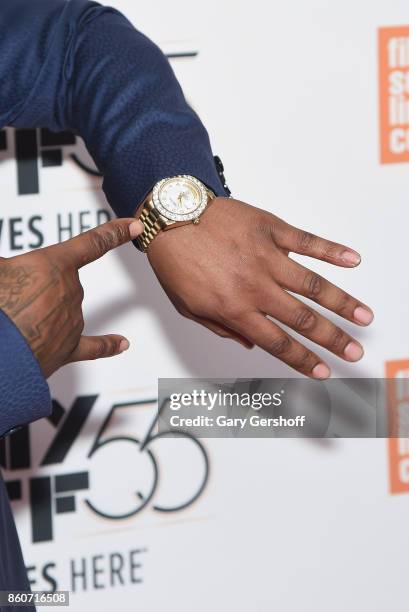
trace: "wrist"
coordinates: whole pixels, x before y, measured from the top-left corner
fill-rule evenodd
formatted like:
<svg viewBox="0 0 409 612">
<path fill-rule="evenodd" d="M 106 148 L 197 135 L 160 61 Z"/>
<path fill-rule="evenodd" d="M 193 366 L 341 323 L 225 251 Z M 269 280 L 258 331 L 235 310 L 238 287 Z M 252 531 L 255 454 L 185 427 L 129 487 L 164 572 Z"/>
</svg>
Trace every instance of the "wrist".
<svg viewBox="0 0 409 612">
<path fill-rule="evenodd" d="M 165 178 L 156 183 L 152 191 L 146 197 L 136 214 L 144 226 L 144 231 L 139 235 L 134 244 L 140 251 L 145 252 L 158 235 L 166 231 L 188 224 L 198 224 L 203 213 L 216 197 L 215 193 L 195 177 L 187 175 L 178 175 Z"/>
</svg>

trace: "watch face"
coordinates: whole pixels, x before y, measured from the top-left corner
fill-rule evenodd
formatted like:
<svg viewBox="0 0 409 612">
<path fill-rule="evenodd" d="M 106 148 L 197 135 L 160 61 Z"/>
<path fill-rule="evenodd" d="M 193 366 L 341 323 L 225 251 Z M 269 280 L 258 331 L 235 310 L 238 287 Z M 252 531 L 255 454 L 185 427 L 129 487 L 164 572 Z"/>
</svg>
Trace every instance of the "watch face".
<svg viewBox="0 0 409 612">
<path fill-rule="evenodd" d="M 200 216 L 204 209 L 207 203 L 207 193 L 203 184 L 198 180 L 193 177 L 186 175 L 164 179 L 155 185 L 153 192 L 153 201 L 155 206 L 163 216 L 170 220 L 177 221 L 193 220 Z"/>
</svg>

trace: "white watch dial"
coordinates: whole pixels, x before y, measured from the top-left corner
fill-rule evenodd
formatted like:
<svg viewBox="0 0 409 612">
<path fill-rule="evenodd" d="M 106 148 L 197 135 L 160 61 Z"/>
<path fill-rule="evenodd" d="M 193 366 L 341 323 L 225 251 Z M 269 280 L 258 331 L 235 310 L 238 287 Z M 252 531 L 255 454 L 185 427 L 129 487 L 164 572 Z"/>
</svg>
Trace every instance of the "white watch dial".
<svg viewBox="0 0 409 612">
<path fill-rule="evenodd" d="M 193 177 L 184 175 L 161 180 L 155 187 L 153 193 L 153 200 L 156 207 L 162 215 L 171 220 L 178 221 L 192 220 L 198 217 L 203 211 L 207 203 L 207 193 L 203 184 Z"/>
</svg>

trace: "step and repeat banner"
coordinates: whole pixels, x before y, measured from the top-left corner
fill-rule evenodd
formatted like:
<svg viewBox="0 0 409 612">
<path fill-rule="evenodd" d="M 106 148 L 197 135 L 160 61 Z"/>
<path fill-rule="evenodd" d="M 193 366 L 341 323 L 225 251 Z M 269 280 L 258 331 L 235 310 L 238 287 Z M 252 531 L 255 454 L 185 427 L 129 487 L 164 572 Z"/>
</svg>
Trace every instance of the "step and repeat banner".
<svg viewBox="0 0 409 612">
<path fill-rule="evenodd" d="M 50 379 L 54 409 L 51 417 L 13 434 L 1 445 L 0 456 L 33 590 L 70 590 L 72 610 L 177 610 L 181 612 L 217 610 L 268 611 L 370 609 L 377 612 L 401 607 L 406 600 L 407 518 L 409 514 L 409 446 L 406 440 L 370 440 L 200 439 L 156 433 L 157 377 L 282 377 L 294 374 L 260 350 L 247 351 L 181 318 L 173 309 L 151 271 L 147 259 L 129 244 L 80 272 L 85 291 L 86 334 L 121 333 L 131 340 L 131 350 L 112 360 L 67 366 Z M 304 262 L 374 308 L 376 319 L 371 329 L 353 330 L 366 349 L 364 360 L 355 366 L 328 358 L 336 377 L 396 377 L 396 392 L 391 395 L 391 409 L 404 412 L 408 408 L 409 386 L 400 384 L 409 376 L 409 296 L 407 235 L 409 224 L 409 12 L 404 0 L 364 3 L 315 0 L 192 3 L 187 0 L 148 3 L 114 0 L 110 4 L 123 11 L 137 27 L 155 40 L 167 54 L 189 100 L 207 125 L 215 152 L 223 158 L 228 182 L 235 196 L 277 214 L 293 224 L 349 245 L 362 253 L 362 265 L 356 270 L 334 269 L 321 262 Z M 93 163 L 81 141 L 70 134 L 53 134 L 45 130 L 5 130 L 0 133 L 0 255 L 11 256 L 64 240 L 108 220 L 112 216 Z"/>
</svg>

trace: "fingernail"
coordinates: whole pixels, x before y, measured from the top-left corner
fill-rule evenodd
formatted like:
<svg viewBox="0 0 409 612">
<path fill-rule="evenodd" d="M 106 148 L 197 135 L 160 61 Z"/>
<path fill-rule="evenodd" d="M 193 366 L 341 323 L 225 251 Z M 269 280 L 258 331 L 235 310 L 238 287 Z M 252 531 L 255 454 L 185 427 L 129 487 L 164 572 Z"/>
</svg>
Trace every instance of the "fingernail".
<svg viewBox="0 0 409 612">
<path fill-rule="evenodd" d="M 129 349 L 130 345 L 129 341 L 125 339 L 124 339 L 120 341 L 119 349 L 120 353 L 124 352 Z"/>
<path fill-rule="evenodd" d="M 325 364 L 321 363 L 314 367 L 312 374 L 314 378 L 323 380 L 329 378 L 331 373 L 329 368 Z"/>
<path fill-rule="evenodd" d="M 361 359 L 364 353 L 363 349 L 360 345 L 355 342 L 351 341 L 346 347 L 344 351 L 344 354 L 346 358 L 350 361 L 355 362 Z"/>
<path fill-rule="evenodd" d="M 139 235 L 141 234 L 144 228 L 143 223 L 138 220 L 133 222 L 129 225 L 129 230 L 131 238 L 134 239 Z"/>
<path fill-rule="evenodd" d="M 361 257 L 357 252 L 350 250 L 345 250 L 341 255 L 341 260 L 348 265 L 354 266 L 358 265 L 361 261 Z"/>
<path fill-rule="evenodd" d="M 368 325 L 372 322 L 374 318 L 374 313 L 373 315 L 372 311 L 367 308 L 360 306 L 354 310 L 353 316 L 355 320 L 359 323 L 363 325 Z"/>
</svg>

